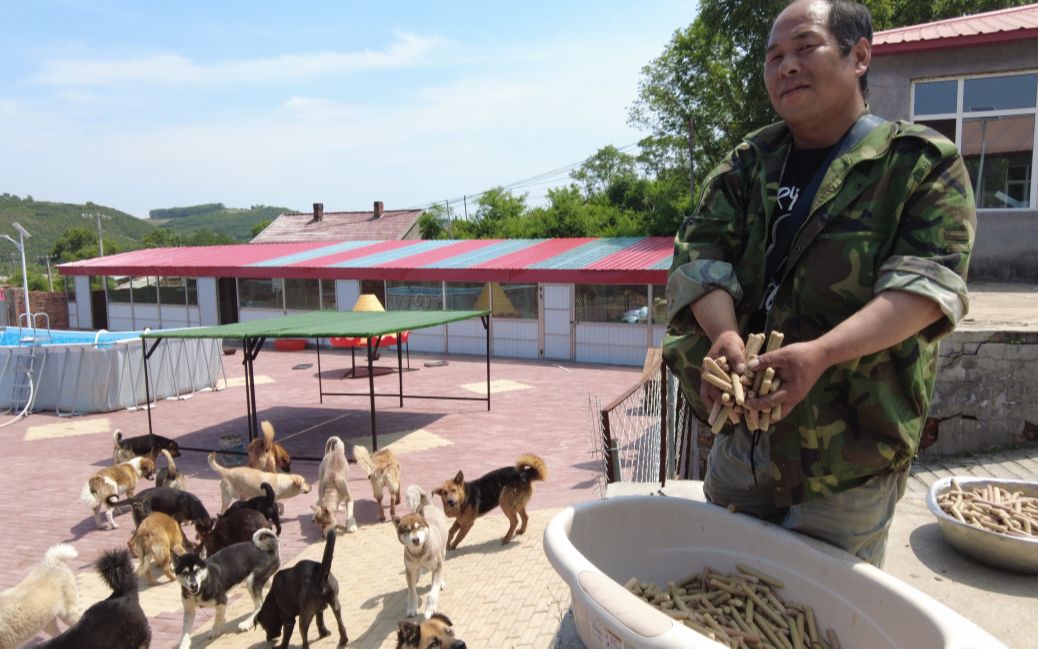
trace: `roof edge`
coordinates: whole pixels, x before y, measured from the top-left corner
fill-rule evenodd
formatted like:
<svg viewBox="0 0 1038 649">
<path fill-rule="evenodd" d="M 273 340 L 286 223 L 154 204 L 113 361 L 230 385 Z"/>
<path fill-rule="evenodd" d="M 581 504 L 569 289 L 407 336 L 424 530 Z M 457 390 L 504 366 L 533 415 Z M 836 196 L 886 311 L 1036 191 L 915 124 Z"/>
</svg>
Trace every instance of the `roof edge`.
<svg viewBox="0 0 1038 649">
<path fill-rule="evenodd" d="M 1038 28 L 1028 28 L 1000 32 L 992 34 L 975 34 L 963 36 L 943 37 L 925 40 L 904 41 L 897 43 L 884 43 L 872 46 L 872 56 L 885 56 L 916 52 L 940 50 L 952 48 L 975 47 L 1029 39 L 1038 38 Z"/>
</svg>

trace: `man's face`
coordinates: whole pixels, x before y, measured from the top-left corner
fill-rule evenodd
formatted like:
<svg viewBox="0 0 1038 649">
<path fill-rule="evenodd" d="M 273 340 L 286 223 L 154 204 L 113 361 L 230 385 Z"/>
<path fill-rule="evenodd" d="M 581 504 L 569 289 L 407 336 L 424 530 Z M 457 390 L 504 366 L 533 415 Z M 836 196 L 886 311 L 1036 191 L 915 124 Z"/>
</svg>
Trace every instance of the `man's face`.
<svg viewBox="0 0 1038 649">
<path fill-rule="evenodd" d="M 848 115 L 852 120 L 857 117 L 864 103 L 860 90 L 859 77 L 868 69 L 868 43 L 863 39 L 845 56 L 841 55 L 838 42 L 828 26 L 829 6 L 819 0 L 803 0 L 786 8 L 775 21 L 771 30 L 765 62 L 765 83 L 775 110 L 793 129 L 808 129 L 842 120 Z"/>
</svg>

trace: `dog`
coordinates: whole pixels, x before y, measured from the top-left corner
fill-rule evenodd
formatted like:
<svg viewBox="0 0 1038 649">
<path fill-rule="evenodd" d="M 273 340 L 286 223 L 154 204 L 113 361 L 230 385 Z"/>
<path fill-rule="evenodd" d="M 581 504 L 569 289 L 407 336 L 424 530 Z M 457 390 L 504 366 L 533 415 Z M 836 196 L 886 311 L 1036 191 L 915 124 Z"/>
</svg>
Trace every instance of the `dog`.
<svg viewBox="0 0 1038 649">
<path fill-rule="evenodd" d="M 456 549 L 474 524 L 476 519 L 500 505 L 510 523 L 508 531 L 502 540 L 502 544 L 508 543 L 515 534 L 523 534 L 527 528 L 528 517 L 525 508 L 533 493 L 533 481 L 547 479 L 547 467 L 537 455 L 525 454 L 518 458 L 514 467 L 505 467 L 494 470 L 471 482 L 466 482 L 462 471 L 458 472 L 454 479 L 446 481 L 431 493 L 441 496 L 445 513 L 456 520 L 450 528 L 448 540 L 448 550 Z M 515 530 L 520 518 L 522 526 Z"/>
<path fill-rule="evenodd" d="M 287 473 L 291 473 L 290 456 L 283 446 L 274 441 L 275 431 L 270 421 L 262 421 L 261 426 L 263 433 L 263 437 L 252 440 L 247 447 L 247 467 L 268 472 L 275 472 L 279 470 Z"/>
<path fill-rule="evenodd" d="M 437 612 L 430 619 L 419 624 L 411 621 L 400 621 L 398 625 L 397 642 L 396 649 L 466 649 L 466 643 L 462 640 L 455 638 L 452 622 L 447 616 Z"/>
<path fill-rule="evenodd" d="M 386 516 L 382 504 L 384 489 L 389 492 L 390 519 L 396 516 L 395 506 L 400 504 L 400 466 L 394 454 L 388 449 L 383 449 L 370 454 L 364 446 L 354 445 L 353 454 L 357 461 L 364 469 L 372 486 L 373 495 L 378 504 L 379 510 L 379 521 L 386 522 Z"/>
<path fill-rule="evenodd" d="M 113 462 L 117 464 L 129 461 L 134 457 L 143 456 L 149 457 L 154 461 L 162 449 L 168 450 L 173 457 L 181 457 L 177 441 L 158 435 L 145 435 L 128 438 L 123 438 L 121 430 L 116 429 L 113 433 Z"/>
<path fill-rule="evenodd" d="M 264 482 L 260 485 L 263 491 L 263 495 L 246 500 L 240 500 L 231 504 L 224 513 L 225 516 L 239 509 L 252 509 L 257 511 L 262 514 L 273 523 L 276 532 L 280 537 L 281 533 L 280 513 L 273 489 L 269 483 Z"/>
<path fill-rule="evenodd" d="M 179 524 L 170 516 L 161 512 L 154 512 L 147 516 L 131 537 L 127 544 L 130 554 L 139 558 L 137 574 L 146 577 L 151 585 L 158 585 L 151 569 L 151 563 L 154 562 L 172 582 L 176 580 L 172 569 L 173 555 L 179 556 L 186 553 L 183 534 Z"/>
<path fill-rule="evenodd" d="M 303 649 L 309 649 L 308 632 L 310 623 L 316 615 L 319 639 L 331 635 L 324 622 L 323 611 L 330 607 L 337 623 L 339 635 L 338 647 L 345 647 L 348 642 L 348 636 L 342 620 L 338 596 L 339 590 L 337 581 L 331 573 L 331 565 L 336 537 L 334 529 L 327 533 L 323 557 L 320 563 L 308 560 L 300 561 L 290 569 L 281 570 L 274 576 L 271 587 L 256 618 L 266 633 L 267 642 L 275 642 L 279 634 L 283 635 L 279 649 L 287 649 L 297 616 L 299 621 Z"/>
<path fill-rule="evenodd" d="M 192 493 L 169 487 L 154 487 L 142 491 L 123 500 L 116 500 L 116 496 L 109 496 L 106 502 L 112 508 L 127 505 L 131 507 L 135 524 L 138 528 L 143 520 L 153 512 L 161 512 L 170 516 L 180 523 L 191 523 L 198 529 L 207 529 L 212 527 L 212 519 L 201 501 Z"/>
<path fill-rule="evenodd" d="M 434 614 L 438 601 L 439 591 L 446 586 L 443 576 L 443 569 L 446 557 L 449 524 L 445 514 L 439 508 L 432 504 L 419 486 L 411 485 L 407 490 L 407 504 L 412 513 L 400 518 L 393 518 L 399 540 L 404 547 L 404 564 L 408 589 L 407 616 L 415 616 L 418 612 L 417 582 L 423 569 L 431 572 L 432 586 L 426 602 L 425 618 L 430 619 Z"/>
<path fill-rule="evenodd" d="M 221 478 L 221 494 L 222 498 L 221 513 L 226 511 L 232 500 L 253 498 L 264 494 L 261 486 L 265 481 L 273 487 L 276 498 L 281 499 L 292 497 L 301 493 L 310 493 L 311 487 L 303 476 L 297 474 L 271 473 L 247 467 L 226 468 L 217 463 L 215 451 L 208 456 L 208 463 Z"/>
<path fill-rule="evenodd" d="M 122 495 L 133 496 L 139 478 L 151 479 L 155 473 L 155 465 L 153 460 L 147 457 L 137 456 L 126 462 L 99 470 L 85 484 L 81 493 L 81 500 L 92 507 L 97 529 L 114 529 L 119 526 L 114 522 L 112 510 L 108 504 L 109 497 Z M 107 528 L 102 522 L 100 514 L 103 507 L 107 520 Z"/>
<path fill-rule="evenodd" d="M 348 461 L 345 454 L 345 447 L 340 437 L 332 436 L 326 442 L 325 453 L 319 468 L 319 497 L 316 505 L 311 506 L 314 516 L 314 521 L 320 526 L 322 535 L 326 535 L 329 529 L 333 529 L 337 524 L 337 512 L 345 506 L 347 516 L 346 527 L 347 534 L 356 532 L 357 526 L 354 516 L 354 504 L 348 485 Z"/>
<path fill-rule="evenodd" d="M 233 511 L 230 510 L 217 518 L 214 525 L 208 530 L 198 529 L 197 539 L 207 557 L 212 555 L 226 547 L 244 541 L 249 541 L 255 532 L 261 529 L 272 529 L 272 524 L 265 515 L 254 509 L 241 508 Z"/>
<path fill-rule="evenodd" d="M 42 630 L 53 636 L 60 634 L 57 619 L 70 626 L 80 618 L 77 578 L 66 563 L 79 555 L 71 545 L 57 544 L 47 550 L 42 561 L 17 585 L 0 592 L 0 647 L 11 649 L 18 647 Z"/>
<path fill-rule="evenodd" d="M 167 463 L 166 467 L 159 469 L 156 475 L 156 486 L 161 487 L 165 486 L 181 490 L 186 490 L 187 486 L 186 476 L 179 472 L 168 449 L 162 448 L 161 452 L 165 457 Z"/>
<path fill-rule="evenodd" d="M 229 591 L 236 585 L 245 580 L 254 605 L 253 613 L 237 626 L 239 631 L 246 631 L 253 627 L 254 619 L 261 607 L 263 588 L 280 567 L 280 562 L 278 537 L 270 529 L 260 529 L 254 533 L 251 540 L 231 545 L 205 559 L 194 553 L 187 553 L 177 558 L 175 573 L 181 585 L 181 597 L 184 609 L 183 626 L 179 649 L 189 649 L 191 642 L 190 634 L 198 607 L 215 607 L 216 611 L 212 630 L 208 635 L 208 639 L 213 639 L 225 631 L 225 617 Z"/>
<path fill-rule="evenodd" d="M 129 553 L 124 549 L 106 551 L 96 563 L 97 569 L 112 592 L 108 598 L 96 603 L 85 610 L 77 622 L 63 633 L 39 645 L 35 649 L 146 649 L 150 646 L 151 634 L 149 623 L 139 603 L 138 581 L 133 569 Z"/>
</svg>

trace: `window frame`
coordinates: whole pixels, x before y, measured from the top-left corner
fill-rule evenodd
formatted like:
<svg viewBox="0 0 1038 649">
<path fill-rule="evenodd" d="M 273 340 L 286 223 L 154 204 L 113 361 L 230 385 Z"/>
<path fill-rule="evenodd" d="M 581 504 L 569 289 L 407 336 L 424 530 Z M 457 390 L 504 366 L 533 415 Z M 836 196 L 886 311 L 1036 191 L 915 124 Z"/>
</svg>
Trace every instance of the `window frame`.
<svg viewBox="0 0 1038 649">
<path fill-rule="evenodd" d="M 1021 108 L 973 111 L 965 110 L 963 106 L 966 82 L 970 80 L 1029 75 L 1038 75 L 1038 69 L 1025 69 L 1002 72 L 935 77 L 922 77 L 911 81 L 909 97 L 909 111 L 910 121 L 914 123 L 942 120 L 955 120 L 955 144 L 961 152 L 965 120 L 1006 117 L 1030 116 L 1034 121 L 1032 132 L 1030 177 L 1027 207 L 1018 208 L 1006 207 L 986 207 L 976 206 L 978 211 L 1010 209 L 1014 210 L 1038 208 L 1038 174 L 1035 169 L 1038 159 L 1038 85 L 1036 85 L 1036 98 L 1031 108 Z M 916 86 L 922 83 L 956 81 L 956 104 L 954 112 L 916 115 Z"/>
</svg>

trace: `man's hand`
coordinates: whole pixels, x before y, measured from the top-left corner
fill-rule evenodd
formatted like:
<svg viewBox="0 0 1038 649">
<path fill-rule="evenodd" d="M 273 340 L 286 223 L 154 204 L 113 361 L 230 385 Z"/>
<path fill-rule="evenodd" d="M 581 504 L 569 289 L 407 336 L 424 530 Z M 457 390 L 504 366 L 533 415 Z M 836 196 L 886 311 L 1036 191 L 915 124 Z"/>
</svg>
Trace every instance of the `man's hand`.
<svg viewBox="0 0 1038 649">
<path fill-rule="evenodd" d="M 777 404 L 782 403 L 782 417 L 786 416 L 803 400 L 822 374 L 830 366 L 825 351 L 818 341 L 796 343 L 759 356 L 746 364 L 756 373 L 762 372 L 769 367 L 775 368 L 775 376 L 782 380 L 778 390 L 765 396 L 747 400 L 747 406 L 752 409 L 761 410 L 770 410 Z"/>
<path fill-rule="evenodd" d="M 713 341 L 708 354 L 710 358 L 716 359 L 723 356 L 727 359 L 730 369 L 740 374 L 745 371 L 746 365 L 744 359 L 745 344 L 737 331 L 729 330 L 718 335 Z M 701 381 L 700 390 L 700 397 L 707 408 L 712 408 L 715 401 L 721 399 L 721 390 L 706 381 Z"/>
</svg>

